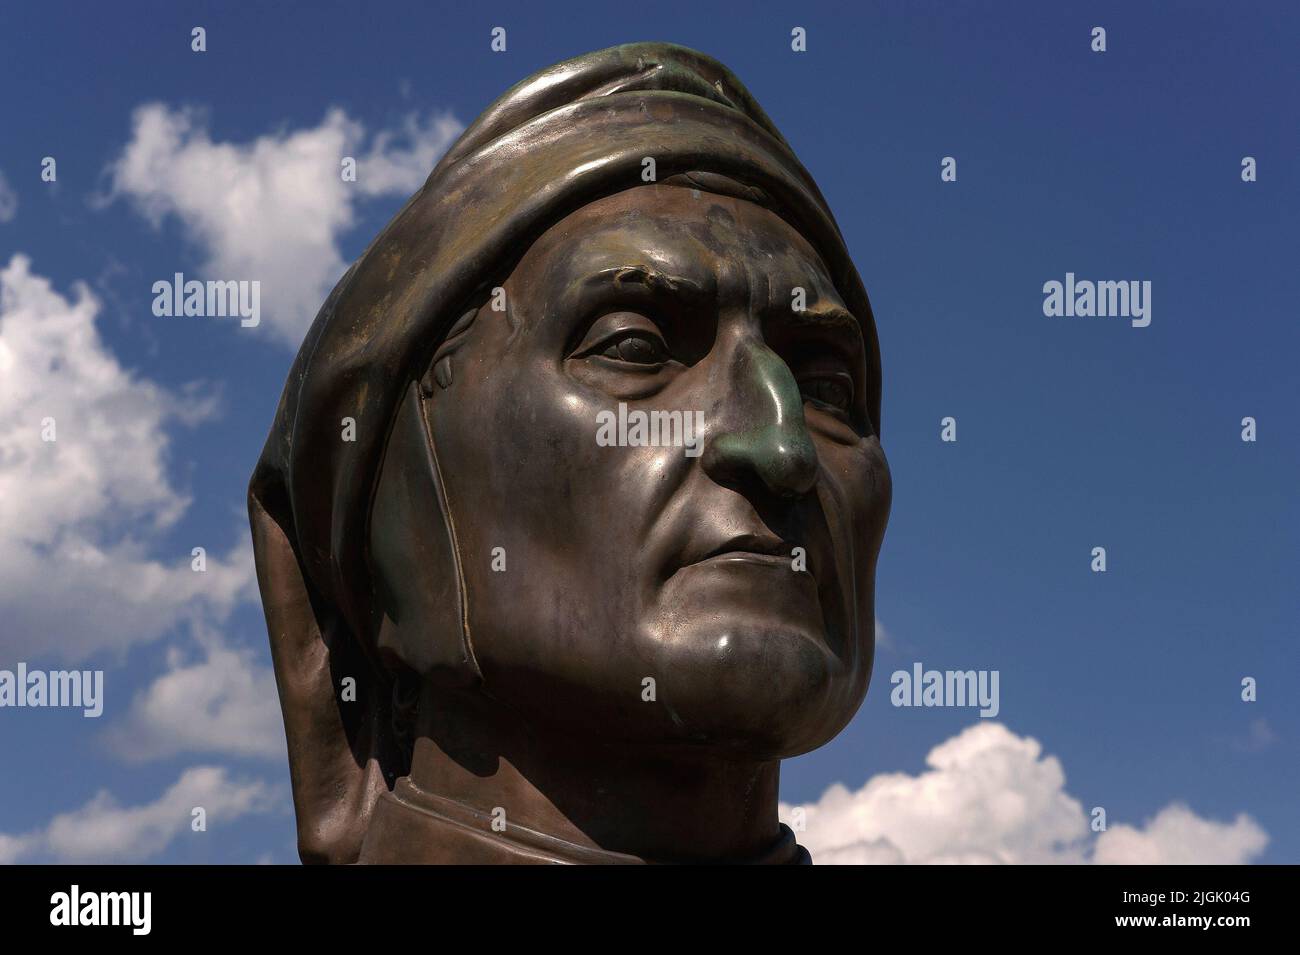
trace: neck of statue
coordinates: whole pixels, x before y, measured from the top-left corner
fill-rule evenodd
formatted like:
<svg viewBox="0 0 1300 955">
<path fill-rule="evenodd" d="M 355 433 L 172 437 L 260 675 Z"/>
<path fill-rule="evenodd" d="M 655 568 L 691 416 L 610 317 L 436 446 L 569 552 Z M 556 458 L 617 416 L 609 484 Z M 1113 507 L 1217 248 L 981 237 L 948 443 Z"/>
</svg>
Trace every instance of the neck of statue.
<svg viewBox="0 0 1300 955">
<path fill-rule="evenodd" d="M 444 693 L 437 704 L 423 701 L 411 772 L 377 802 L 361 853 L 362 863 L 675 863 L 679 862 L 806 863 L 809 855 L 777 819 L 778 761 L 727 760 L 714 753 L 598 743 L 536 732 L 485 697 L 457 698 L 453 707 Z"/>
</svg>

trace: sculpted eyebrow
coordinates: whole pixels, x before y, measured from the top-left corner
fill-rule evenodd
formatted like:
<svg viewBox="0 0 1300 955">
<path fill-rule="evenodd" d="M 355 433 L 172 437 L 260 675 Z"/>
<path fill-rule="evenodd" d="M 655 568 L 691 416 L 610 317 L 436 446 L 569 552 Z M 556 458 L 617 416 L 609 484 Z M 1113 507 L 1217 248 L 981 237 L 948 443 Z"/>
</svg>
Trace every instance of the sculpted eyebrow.
<svg viewBox="0 0 1300 955">
<path fill-rule="evenodd" d="M 860 331 L 859 323 L 852 313 L 840 306 L 832 303 L 819 302 L 807 307 L 802 313 L 792 313 L 792 318 L 796 323 L 802 320 L 814 322 L 820 325 L 843 325 Z"/>
<path fill-rule="evenodd" d="M 865 343 L 859 321 L 851 312 L 839 305 L 827 301 L 810 304 L 804 312 L 793 312 L 789 308 L 773 309 L 771 316 L 791 332 L 810 334 L 839 346 L 850 357 L 865 353 Z"/>
<path fill-rule="evenodd" d="M 670 274 L 649 266 L 635 265 L 608 268 L 591 275 L 583 281 L 584 288 L 611 287 L 618 289 L 641 290 L 664 296 L 681 296 L 693 299 L 702 300 L 712 297 L 712 289 L 693 279 L 680 275 Z"/>
</svg>

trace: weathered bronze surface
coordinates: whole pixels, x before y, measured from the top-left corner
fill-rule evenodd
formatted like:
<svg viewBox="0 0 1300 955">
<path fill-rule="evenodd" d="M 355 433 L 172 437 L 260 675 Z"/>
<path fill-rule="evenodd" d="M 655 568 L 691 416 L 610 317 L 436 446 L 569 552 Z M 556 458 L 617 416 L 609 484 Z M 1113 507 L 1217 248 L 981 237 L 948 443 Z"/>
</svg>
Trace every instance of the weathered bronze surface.
<svg viewBox="0 0 1300 955">
<path fill-rule="evenodd" d="M 329 296 L 295 361 L 249 495 L 258 569 L 288 740 L 301 856 L 305 862 L 807 862 L 807 854 L 776 818 L 779 760 L 823 745 L 845 726 L 865 696 L 873 654 L 875 565 L 891 501 L 889 471 L 879 441 L 880 359 L 869 301 L 824 199 L 776 129 L 735 77 L 714 60 L 681 47 L 647 42 L 600 51 L 551 67 L 511 89 L 472 125 Z"/>
</svg>

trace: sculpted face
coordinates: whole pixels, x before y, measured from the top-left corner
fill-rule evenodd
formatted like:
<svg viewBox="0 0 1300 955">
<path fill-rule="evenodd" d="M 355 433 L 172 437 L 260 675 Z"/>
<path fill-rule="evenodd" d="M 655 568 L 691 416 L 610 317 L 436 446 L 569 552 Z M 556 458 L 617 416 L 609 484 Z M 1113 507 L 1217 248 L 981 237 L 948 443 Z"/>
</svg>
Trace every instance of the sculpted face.
<svg viewBox="0 0 1300 955">
<path fill-rule="evenodd" d="M 880 358 L 868 295 L 825 199 L 778 129 L 737 77 L 710 56 L 671 43 L 628 43 L 565 60 L 513 85 L 471 124 L 330 293 L 298 352 L 249 487 L 249 514 L 288 747 L 302 859 L 327 862 L 616 863 L 694 861 L 797 864 L 810 858 L 778 816 L 780 760 L 827 743 L 853 717 L 867 690 L 874 646 L 874 576 L 892 490 L 879 440 Z M 648 156 L 665 179 L 642 182 Z"/>
<path fill-rule="evenodd" d="M 867 414 L 867 364 L 862 335 L 809 242 L 777 215 L 745 200 L 668 185 L 647 185 L 592 202 L 551 227 L 529 249 L 505 282 L 507 312 L 484 307 L 466 330 L 453 334 L 434 357 L 441 369 L 426 411 L 464 574 L 467 628 L 486 694 L 532 723 L 595 739 L 700 744 L 767 760 L 796 754 L 823 744 L 845 726 L 862 700 L 870 674 L 874 632 L 873 580 L 890 501 L 889 469 Z M 693 446 L 607 446 L 597 441 L 604 411 L 616 415 L 667 410 L 700 427 Z M 420 657 L 409 641 L 435 638 L 407 627 L 398 655 Z M 645 701 L 645 678 L 653 678 L 655 702 Z M 793 309 L 795 289 L 803 289 L 803 312 Z"/>
</svg>

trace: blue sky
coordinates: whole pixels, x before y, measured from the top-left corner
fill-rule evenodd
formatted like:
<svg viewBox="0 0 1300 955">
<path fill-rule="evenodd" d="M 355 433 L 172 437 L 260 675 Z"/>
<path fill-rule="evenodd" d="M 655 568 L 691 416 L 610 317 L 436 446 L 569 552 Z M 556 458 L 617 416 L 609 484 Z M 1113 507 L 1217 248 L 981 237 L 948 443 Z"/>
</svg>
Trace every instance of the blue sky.
<svg viewBox="0 0 1300 955">
<path fill-rule="evenodd" d="M 0 225 L 0 263 L 39 315 L 25 326 L 0 325 L 0 343 L 63 308 L 32 289 L 37 275 L 70 303 L 84 281 L 98 303 L 96 368 L 131 373 L 113 395 L 164 408 L 41 506 L 28 505 L 31 525 L 99 544 L 126 569 L 88 597 L 54 543 L 0 527 L 0 569 L 38 568 L 37 586 L 0 583 L 0 667 L 82 665 L 106 670 L 105 716 L 89 721 L 75 711 L 0 710 L 0 852 L 25 861 L 86 857 L 222 862 L 295 861 L 286 767 L 270 741 L 240 751 L 240 714 L 253 721 L 270 664 L 260 607 L 245 588 L 243 493 L 292 359 L 293 304 L 310 300 L 313 267 L 333 281 L 404 201 L 455 123 L 466 124 L 510 84 L 562 58 L 632 39 L 669 39 L 713 54 L 744 80 L 821 185 L 873 299 L 884 361 L 883 433 L 896 493 L 877 578 L 878 616 L 887 633 L 865 707 L 839 739 L 783 767 L 782 801 L 812 805 L 837 781 L 875 807 L 867 780 L 911 796 L 959 791 L 998 753 L 1007 794 L 1052 804 L 1043 832 L 1071 831 L 1062 792 L 1156 849 L 1199 834 L 1257 862 L 1299 861 L 1300 705 L 1296 705 L 1300 428 L 1296 161 L 1299 13 L 1293 3 L 1004 3 L 748 4 L 739 16 L 709 4 L 661 2 L 612 15 L 604 4 L 447 4 L 25 4 L 7 9 L 0 44 L 0 168 L 11 214 Z M 295 204 L 257 202 L 235 231 L 208 198 L 232 184 L 204 177 L 202 160 L 245 173 L 292 141 L 330 152 L 334 137 L 388 171 L 363 190 L 328 193 L 335 220 L 294 226 Z M 222 263 L 258 263 L 257 235 L 307 290 L 276 301 L 255 333 L 218 320 L 155 318 L 150 286 L 178 271 L 201 279 Z M 936 669 L 998 669 L 1001 736 L 969 709 L 893 708 L 888 675 L 917 661 Z M 1152 322 L 1043 316 L 1043 284 L 1070 272 L 1082 279 L 1151 281 Z M 191 599 L 164 583 L 166 611 L 128 611 L 159 567 L 187 570 L 191 547 L 204 545 L 229 591 Z M 14 441 L 46 398 L 69 390 L 27 367 L 22 402 L 11 401 L 20 368 L 1 370 L 0 441 Z M 952 800 L 951 836 L 977 855 L 1019 843 L 981 818 L 997 792 Z M 187 691 L 220 684 L 230 695 L 208 701 L 232 726 L 223 738 L 193 738 L 175 728 Z M 208 785 L 222 789 L 208 834 L 169 830 L 166 808 Z M 160 821 L 118 848 L 94 834 L 140 805 Z M 1017 789 L 1037 762 L 1028 737 L 1065 772 L 1031 793 Z M 161 463 L 133 502 L 121 449 Z M 43 471 L 14 469 L 0 453 L 0 489 L 18 497 Z M 103 499 L 64 509 L 62 495 L 90 494 L 97 479 L 110 482 Z M 953 763 L 926 766 L 927 753 L 953 738 Z M 144 114 L 179 138 L 147 142 Z M 200 173 L 187 179 L 158 173 L 169 158 Z M 84 844 L 49 823 L 59 813 L 86 835 Z M 489 51 L 491 27 L 507 28 L 507 52 Z M 808 29 L 807 53 L 790 51 L 793 26 Z M 957 158 L 957 182 L 939 181 L 943 156 Z M 207 28 L 207 53 L 189 49 L 194 25 Z M 943 417 L 957 418 L 957 442 L 939 441 Z M 1107 548 L 1107 573 L 1090 572 L 1094 546 Z M 40 181 L 43 156 L 57 158 L 57 182 Z M 1257 158 L 1258 182 L 1241 181 L 1243 156 Z M 1242 417 L 1257 418 L 1258 441 L 1241 441 Z M 1092 27 L 1107 29 L 1107 52 L 1090 50 Z M 1245 676 L 1258 679 L 1258 701 L 1240 700 Z M 175 519 L 156 526 L 150 515 L 170 505 Z M 24 278 L 11 269 L 15 254 L 31 260 Z M 1153 822 L 1172 803 L 1191 812 Z M 297 248 L 309 228 L 325 237 Z"/>
</svg>

